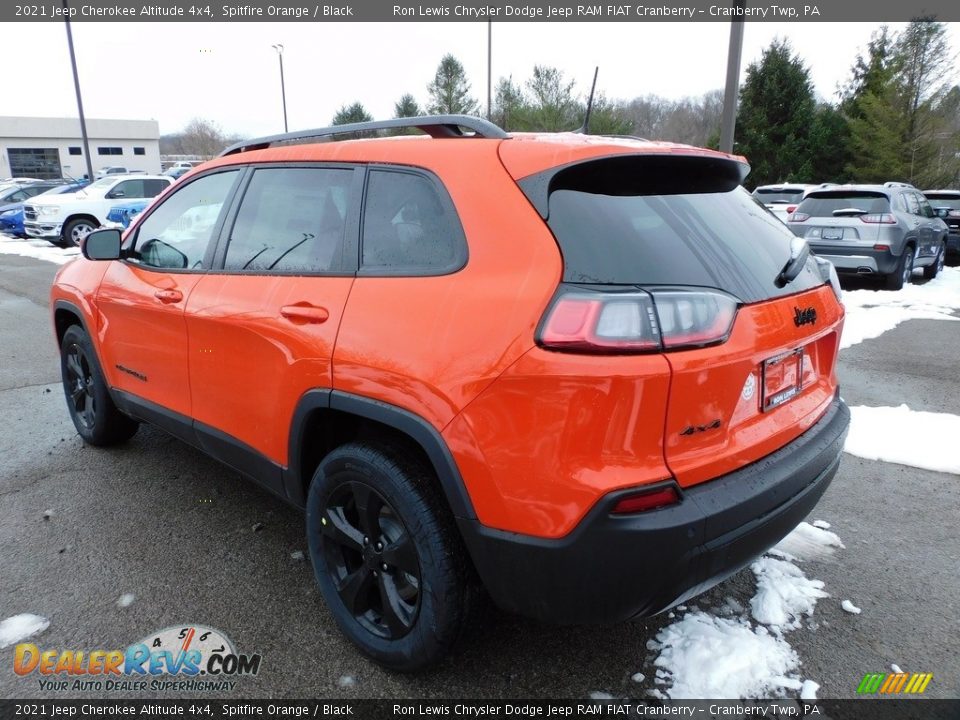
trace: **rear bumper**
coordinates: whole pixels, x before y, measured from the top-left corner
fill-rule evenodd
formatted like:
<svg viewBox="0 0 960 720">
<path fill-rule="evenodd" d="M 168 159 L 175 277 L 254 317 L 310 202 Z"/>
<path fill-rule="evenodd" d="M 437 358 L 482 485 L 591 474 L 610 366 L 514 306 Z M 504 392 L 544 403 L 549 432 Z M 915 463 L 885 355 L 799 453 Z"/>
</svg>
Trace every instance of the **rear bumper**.
<svg viewBox="0 0 960 720">
<path fill-rule="evenodd" d="M 788 534 L 815 506 L 837 471 L 851 414 L 839 397 L 816 424 L 794 441 L 766 457 L 733 473 L 683 491 L 680 504 L 633 516 L 613 516 L 610 511 L 624 491 L 605 496 L 567 537 L 552 540 L 494 530 L 467 519 L 457 520 L 477 569 L 494 601 L 506 610 L 558 624 L 611 623 L 658 613 L 699 594 L 733 574 Z"/>
<path fill-rule="evenodd" d="M 810 243 L 811 248 L 817 256 L 830 260 L 834 265 L 838 273 L 851 274 L 890 274 L 896 271 L 901 258 L 888 250 L 875 250 L 869 247 L 843 247 Z"/>
</svg>

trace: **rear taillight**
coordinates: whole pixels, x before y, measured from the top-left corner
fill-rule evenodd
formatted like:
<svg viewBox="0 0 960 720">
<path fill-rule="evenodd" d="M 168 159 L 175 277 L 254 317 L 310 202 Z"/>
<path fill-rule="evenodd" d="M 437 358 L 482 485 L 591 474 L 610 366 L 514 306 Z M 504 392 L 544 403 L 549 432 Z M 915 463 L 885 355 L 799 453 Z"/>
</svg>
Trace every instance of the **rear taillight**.
<svg viewBox="0 0 960 720">
<path fill-rule="evenodd" d="M 897 221 L 894 215 L 887 213 L 883 213 L 879 214 L 864 214 L 859 216 L 859 218 L 862 222 L 870 224 L 896 224 Z"/>
<path fill-rule="evenodd" d="M 799 212 L 793 212 L 788 218 L 788 222 L 803 222 L 810 218 L 810 214 Z"/>
<path fill-rule="evenodd" d="M 787 215 L 793 213 L 796 209 L 797 205 L 791 205 L 786 208 Z"/>
<path fill-rule="evenodd" d="M 585 289 L 574 286 L 563 286 L 541 324 L 537 339 L 540 345 L 548 349 L 586 353 L 641 353 L 701 346 L 723 342 L 727 337 L 736 315 L 737 300 L 717 290 L 701 289 L 656 289 L 625 292 L 607 292 Z"/>
<path fill-rule="evenodd" d="M 947 213 L 947 217 L 952 218 L 960 218 L 960 210 L 949 210 Z"/>
<path fill-rule="evenodd" d="M 668 485 L 629 494 L 619 499 L 610 512 L 614 514 L 630 514 L 639 513 L 675 504 L 681 500 L 679 494 L 674 486 Z"/>
</svg>

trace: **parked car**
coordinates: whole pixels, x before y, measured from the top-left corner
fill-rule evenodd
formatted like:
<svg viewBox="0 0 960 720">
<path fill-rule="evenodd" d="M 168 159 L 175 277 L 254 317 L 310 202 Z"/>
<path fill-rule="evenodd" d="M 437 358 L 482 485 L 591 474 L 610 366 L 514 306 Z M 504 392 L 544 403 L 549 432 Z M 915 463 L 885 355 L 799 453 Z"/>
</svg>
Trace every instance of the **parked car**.
<svg viewBox="0 0 960 720">
<path fill-rule="evenodd" d="M 960 190 L 948 190 L 928 190 L 923 193 L 930 203 L 936 214 L 947 224 L 949 233 L 947 239 L 947 253 L 953 255 L 960 254 Z"/>
<path fill-rule="evenodd" d="M 19 203 L 49 190 L 57 185 L 56 183 L 41 181 L 25 184 L 16 184 L 0 190 L 0 207 L 16 203 Z"/>
<path fill-rule="evenodd" d="M 95 179 L 99 179 L 111 175 L 116 175 L 127 174 L 130 172 L 126 167 L 116 166 L 106 166 L 96 171 L 95 175 Z"/>
<path fill-rule="evenodd" d="M 25 237 L 24 220 L 24 201 L 0 205 L 0 231 L 20 237 Z M 80 184 L 59 184 L 45 189 L 41 188 L 39 195 L 45 195 L 62 194 L 66 192 L 75 192 L 87 183 Z"/>
<path fill-rule="evenodd" d="M 194 168 L 191 166 L 174 166 L 166 170 L 161 174 L 177 179 L 181 177 Z"/>
<path fill-rule="evenodd" d="M 134 199 L 152 198 L 167 188 L 174 181 L 168 176 L 137 175 L 133 176 L 107 176 L 76 192 L 55 197 L 38 196 L 30 200 L 25 206 L 25 231 L 29 237 L 46 239 L 52 242 L 76 245 L 92 230 L 103 224 L 109 211 L 113 206 L 127 203 Z"/>
<path fill-rule="evenodd" d="M 943 267 L 946 251 L 947 226 L 934 212 L 926 198 L 910 184 L 889 182 L 882 185 L 844 185 L 809 192 L 789 218 L 787 224 L 794 234 L 805 239 L 817 255 L 829 259 L 840 274 L 880 275 L 888 289 L 897 290 L 910 281 L 914 267 L 922 267 L 926 278 L 934 278 Z"/>
<path fill-rule="evenodd" d="M 838 392 L 835 368 L 844 313 L 836 273 L 781 224 L 755 212 L 757 202 L 739 186 L 749 169 L 743 158 L 686 146 L 567 134 L 511 135 L 473 116 L 445 116 L 362 123 L 245 141 L 178 183 L 144 210 L 123 236 L 116 228 L 92 232 L 81 244 L 83 258 L 63 266 L 51 290 L 51 304 L 69 413 L 83 441 L 98 446 L 123 442 L 149 421 L 224 462 L 306 512 L 306 540 L 318 585 L 339 627 L 363 652 L 389 668 L 411 672 L 441 659 L 475 617 L 481 582 L 495 602 L 510 611 L 557 623 L 616 622 L 661 612 L 708 589 L 778 542 L 813 508 L 838 469 L 850 415 Z M 420 127 L 432 137 L 311 142 L 350 132 Z"/>
<path fill-rule="evenodd" d="M 789 215 L 794 211 L 808 189 L 818 187 L 817 185 L 801 184 L 777 184 L 759 186 L 753 191 L 753 195 L 769 210 L 782 221 L 786 222 Z"/>
<path fill-rule="evenodd" d="M 121 229 L 126 229 L 134 217 L 145 208 L 149 201 L 142 200 L 115 206 L 108 212 L 104 227 L 117 227 Z"/>
</svg>

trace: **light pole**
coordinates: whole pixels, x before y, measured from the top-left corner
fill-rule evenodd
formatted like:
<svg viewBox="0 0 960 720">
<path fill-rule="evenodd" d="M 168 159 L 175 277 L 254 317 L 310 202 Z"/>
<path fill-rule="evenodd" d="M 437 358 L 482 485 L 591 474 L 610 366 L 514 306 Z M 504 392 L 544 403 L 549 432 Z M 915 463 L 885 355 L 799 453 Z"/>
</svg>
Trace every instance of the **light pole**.
<svg viewBox="0 0 960 720">
<path fill-rule="evenodd" d="M 278 52 L 280 74 L 284 123 L 285 132 L 288 132 L 287 110 L 286 106 L 283 62 L 282 58 L 283 56 L 284 46 L 281 44 L 275 44 L 271 46 Z"/>
<path fill-rule="evenodd" d="M 744 23 L 742 19 L 734 19 L 731 23 L 730 39 L 728 51 L 726 83 L 721 125 L 721 134 L 719 148 L 722 152 L 733 153 L 739 86 L 739 76 L 742 52 Z M 735 7 L 743 9 L 745 0 L 736 0 Z"/>
<path fill-rule="evenodd" d="M 71 62 L 78 108 L 84 154 L 86 162 L 87 172 L 88 179 L 92 182 L 94 178 L 89 148 L 89 143 L 84 112 L 83 107 L 77 67 L 75 56 L 71 27 L 69 17 L 68 0 L 62 0 L 62 4 L 65 12 L 64 17 L 69 51 Z"/>
<path fill-rule="evenodd" d="M 488 57 L 487 70 L 487 119 L 492 121 L 492 21 L 488 19 L 488 44 L 487 53 Z"/>
</svg>

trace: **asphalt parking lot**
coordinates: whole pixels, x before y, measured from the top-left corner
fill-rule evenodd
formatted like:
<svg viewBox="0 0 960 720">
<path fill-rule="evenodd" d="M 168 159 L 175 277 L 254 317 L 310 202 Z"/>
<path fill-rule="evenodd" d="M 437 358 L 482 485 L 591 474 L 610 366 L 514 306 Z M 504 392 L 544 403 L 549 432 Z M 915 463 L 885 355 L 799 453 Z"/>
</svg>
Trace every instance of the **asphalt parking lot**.
<svg viewBox="0 0 960 720">
<path fill-rule="evenodd" d="M 648 643 L 671 619 L 664 616 L 613 628 L 554 628 L 492 612 L 483 631 L 440 669 L 415 677 L 387 673 L 363 658 L 339 635 L 299 551 L 305 551 L 301 515 L 194 450 L 160 432 L 144 427 L 128 445 L 107 451 L 83 447 L 65 411 L 46 299 L 57 265 L 24 257 L 0 255 L 0 528 L 0 619 L 28 611 L 49 619 L 51 625 L 33 641 L 50 648 L 114 649 L 169 626 L 195 622 L 224 631 L 242 651 L 262 654 L 260 674 L 239 681 L 230 698 L 581 698 L 598 691 L 617 697 L 638 697 L 657 686 Z M 865 672 L 887 672 L 893 662 L 908 671 L 935 673 L 927 697 L 960 697 L 960 599 L 957 594 L 960 563 L 960 476 L 845 456 L 838 475 L 811 518 L 827 521 L 847 546 L 828 559 L 803 563 L 805 574 L 823 581 L 830 597 L 819 601 L 813 618 L 788 638 L 802 660 L 802 673 L 820 684 L 820 697 L 852 697 Z M 840 353 L 841 390 L 849 405 L 879 404 L 960 415 L 960 322 L 912 320 Z M 0 650 L 0 698 L 50 698 L 34 677 L 20 678 L 12 672 L 13 647 Z M 696 601 L 700 608 L 716 607 L 729 596 L 746 605 L 754 591 L 755 579 L 748 569 Z M 846 598 L 863 611 L 855 616 L 840 609 Z M 83 697 L 120 697 L 124 693 L 94 692 Z M 124 608 L 117 601 L 125 593 L 135 596 Z"/>
</svg>

